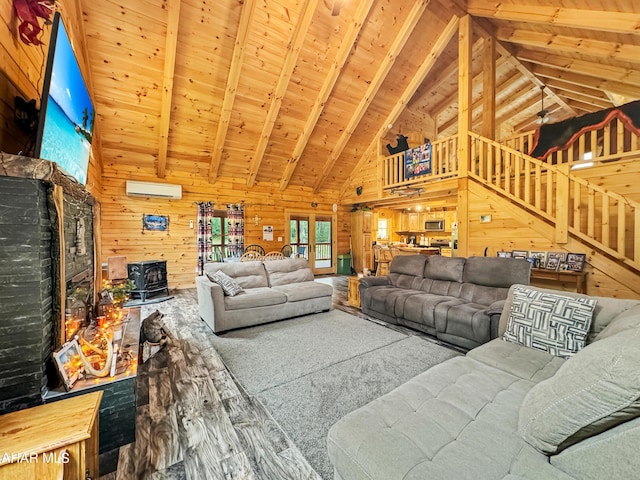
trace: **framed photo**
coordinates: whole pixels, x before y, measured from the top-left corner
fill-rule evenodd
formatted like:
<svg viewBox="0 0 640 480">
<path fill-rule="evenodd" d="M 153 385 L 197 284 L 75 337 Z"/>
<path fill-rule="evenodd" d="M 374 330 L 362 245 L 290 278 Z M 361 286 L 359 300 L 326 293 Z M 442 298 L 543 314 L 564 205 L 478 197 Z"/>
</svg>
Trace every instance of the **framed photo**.
<svg viewBox="0 0 640 480">
<path fill-rule="evenodd" d="M 583 271 L 586 260 L 586 254 L 573 253 L 569 253 L 566 258 L 567 270 L 579 272 Z"/>
<path fill-rule="evenodd" d="M 160 231 L 167 231 L 169 224 L 169 217 L 165 215 L 151 215 L 143 214 L 143 230 Z"/>
<path fill-rule="evenodd" d="M 512 256 L 512 252 L 504 251 L 498 251 L 497 254 L 498 257 L 503 258 L 511 258 Z"/>
<path fill-rule="evenodd" d="M 528 255 L 528 252 L 526 251 L 518 250 L 514 250 L 511 252 L 513 258 L 526 259 Z"/>
<path fill-rule="evenodd" d="M 543 268 L 546 264 L 546 260 L 547 252 L 543 251 L 530 251 L 528 256 L 530 257 L 528 258 L 534 258 L 539 260 L 536 263 L 535 268 Z"/>
<path fill-rule="evenodd" d="M 548 252 L 546 263 L 544 267 L 545 269 L 557 271 L 562 263 L 564 263 L 565 259 L 565 254 L 560 252 Z"/>
<path fill-rule="evenodd" d="M 81 373 L 83 373 L 84 369 L 80 360 L 80 347 L 77 341 L 75 339 L 66 343 L 57 351 L 53 353 L 57 368 L 62 378 L 66 390 L 70 390 L 78 379 Z"/>
</svg>

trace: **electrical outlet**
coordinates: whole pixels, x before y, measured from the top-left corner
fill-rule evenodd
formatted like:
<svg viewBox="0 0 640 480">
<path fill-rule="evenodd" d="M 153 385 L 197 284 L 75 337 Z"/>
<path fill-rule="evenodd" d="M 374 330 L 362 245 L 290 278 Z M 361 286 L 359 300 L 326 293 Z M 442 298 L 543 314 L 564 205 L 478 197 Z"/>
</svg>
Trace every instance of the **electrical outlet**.
<svg viewBox="0 0 640 480">
<path fill-rule="evenodd" d="M 191 220 L 189 222 L 189 228 L 192 229 L 194 228 L 194 222 L 195 221 Z"/>
<path fill-rule="evenodd" d="M 278 242 L 282 242 L 283 241 L 283 237 L 279 236 L 280 237 L 277 237 Z"/>
</svg>

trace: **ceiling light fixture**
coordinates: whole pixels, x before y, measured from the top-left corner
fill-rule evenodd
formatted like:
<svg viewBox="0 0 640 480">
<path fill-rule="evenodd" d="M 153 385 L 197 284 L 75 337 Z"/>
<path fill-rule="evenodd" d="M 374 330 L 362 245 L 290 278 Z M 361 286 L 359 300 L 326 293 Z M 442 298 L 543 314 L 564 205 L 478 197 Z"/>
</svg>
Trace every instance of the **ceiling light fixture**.
<svg viewBox="0 0 640 480">
<path fill-rule="evenodd" d="M 549 111 L 544 108 L 544 90 L 546 86 L 541 84 L 540 88 L 541 92 L 541 110 L 536 114 L 538 118 L 536 119 L 536 123 L 540 125 L 544 124 L 549 122 L 550 118 L 549 115 Z"/>
</svg>

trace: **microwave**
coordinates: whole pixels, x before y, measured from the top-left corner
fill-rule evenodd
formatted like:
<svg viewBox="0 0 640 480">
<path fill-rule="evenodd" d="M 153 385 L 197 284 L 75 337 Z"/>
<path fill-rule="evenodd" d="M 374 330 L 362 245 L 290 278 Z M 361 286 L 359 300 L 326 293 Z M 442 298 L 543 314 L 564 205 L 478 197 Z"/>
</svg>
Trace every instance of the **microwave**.
<svg viewBox="0 0 640 480">
<path fill-rule="evenodd" d="M 445 229 L 445 221 L 443 220 L 427 220 L 429 221 L 425 221 L 425 228 L 424 226 L 425 231 L 444 231 Z"/>
</svg>

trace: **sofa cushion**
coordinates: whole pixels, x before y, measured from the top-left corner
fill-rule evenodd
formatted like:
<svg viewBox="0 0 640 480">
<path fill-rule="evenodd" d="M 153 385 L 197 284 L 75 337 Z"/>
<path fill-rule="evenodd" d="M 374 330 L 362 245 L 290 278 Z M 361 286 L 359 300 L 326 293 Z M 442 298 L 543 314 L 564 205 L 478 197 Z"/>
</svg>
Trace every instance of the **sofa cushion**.
<svg viewBox="0 0 640 480">
<path fill-rule="evenodd" d="M 325 296 L 331 297 L 333 293 L 333 288 L 329 285 L 312 281 L 304 281 L 304 282 L 275 286 L 271 288 L 285 294 L 289 302 L 302 301 Z"/>
<path fill-rule="evenodd" d="M 457 257 L 445 257 L 437 255 L 433 256 L 429 256 L 423 273 L 420 273 L 425 277 L 437 280 L 443 280 L 455 282 L 462 282 L 464 268 L 466 260 L 465 258 Z"/>
<path fill-rule="evenodd" d="M 245 289 L 269 286 L 266 272 L 262 262 L 258 261 L 252 261 L 250 262 L 231 262 L 227 263 L 221 262 L 214 262 L 205 264 L 205 273 L 209 274 L 218 271 L 222 271 L 236 281 L 241 287 Z"/>
<path fill-rule="evenodd" d="M 264 262 L 264 267 L 268 275 L 269 285 L 273 287 L 275 286 L 284 285 L 295 283 L 313 281 L 314 276 L 307 260 L 303 258 L 298 258 L 294 259 L 287 259 Z"/>
<path fill-rule="evenodd" d="M 591 323 L 593 310 L 598 300 L 589 297 L 573 298 L 568 296 L 539 291 L 523 287 L 514 288 L 510 315 L 504 336 L 505 340 L 541 350 L 563 357 L 569 357 L 584 347 Z"/>
<path fill-rule="evenodd" d="M 423 255 L 398 255 L 392 258 L 389 268 L 390 274 L 398 274 L 407 275 L 415 277 L 420 277 L 423 273 L 427 259 L 427 256 Z"/>
<path fill-rule="evenodd" d="M 260 287 L 256 288 L 248 289 L 241 293 L 233 297 L 224 296 L 225 310 L 229 311 L 234 310 L 250 309 L 251 308 L 282 304 L 287 302 L 287 298 L 285 294 L 269 287 Z"/>
<path fill-rule="evenodd" d="M 526 444 L 516 432 L 518 407 L 533 383 L 521 379 L 466 357 L 455 357 L 424 372 L 389 393 L 346 415 L 328 431 L 328 450 L 330 459 L 341 478 L 357 479 L 396 480 L 449 479 L 464 480 L 502 480 L 510 470 L 513 459 Z M 533 451 L 545 462 L 547 458 Z"/>
<path fill-rule="evenodd" d="M 245 290 L 237 283 L 237 282 L 222 271 L 218 271 L 211 273 L 207 274 L 208 278 L 213 282 L 218 284 L 222 289 L 225 295 L 234 296 Z"/>
<path fill-rule="evenodd" d="M 614 318 L 597 336 L 595 340 L 600 340 L 617 334 L 623 331 L 640 327 L 640 304 L 623 312 Z"/>
<path fill-rule="evenodd" d="M 510 258 L 472 256 L 467 259 L 464 268 L 463 282 L 492 287 L 498 287 L 507 288 L 514 284 L 528 284 L 530 279 L 530 272 L 531 264 L 525 260 Z"/>
<path fill-rule="evenodd" d="M 500 287 L 491 287 L 479 284 L 468 283 L 467 282 L 460 284 L 461 287 L 459 296 L 470 302 L 476 303 L 488 306 L 499 300 L 506 300 L 508 293 L 508 288 Z"/>
<path fill-rule="evenodd" d="M 640 328 L 636 327 L 593 343 L 565 362 L 554 376 L 538 384 L 527 394 L 520 409 L 518 430 L 526 441 L 544 453 L 554 454 L 573 444 L 618 425 L 640 415 L 640 376 L 637 369 L 640 364 Z"/>
<path fill-rule="evenodd" d="M 406 298 L 404 305 L 404 319 L 436 329 L 435 317 L 443 315 L 446 316 L 448 309 L 457 304 L 463 303 L 463 300 L 451 296 L 437 295 L 426 293 L 419 293 Z"/>
<path fill-rule="evenodd" d="M 490 366 L 533 382 L 539 382 L 553 376 L 566 360 L 542 351 L 526 347 L 497 338 L 468 352 L 467 356 Z"/>
<path fill-rule="evenodd" d="M 490 341 L 490 319 L 487 312 L 487 306 L 469 302 L 460 302 L 450 307 L 445 313 L 436 315 L 436 323 L 437 337 L 449 342 L 449 337 L 457 337 L 466 343 L 467 349 L 477 345 Z"/>
</svg>

